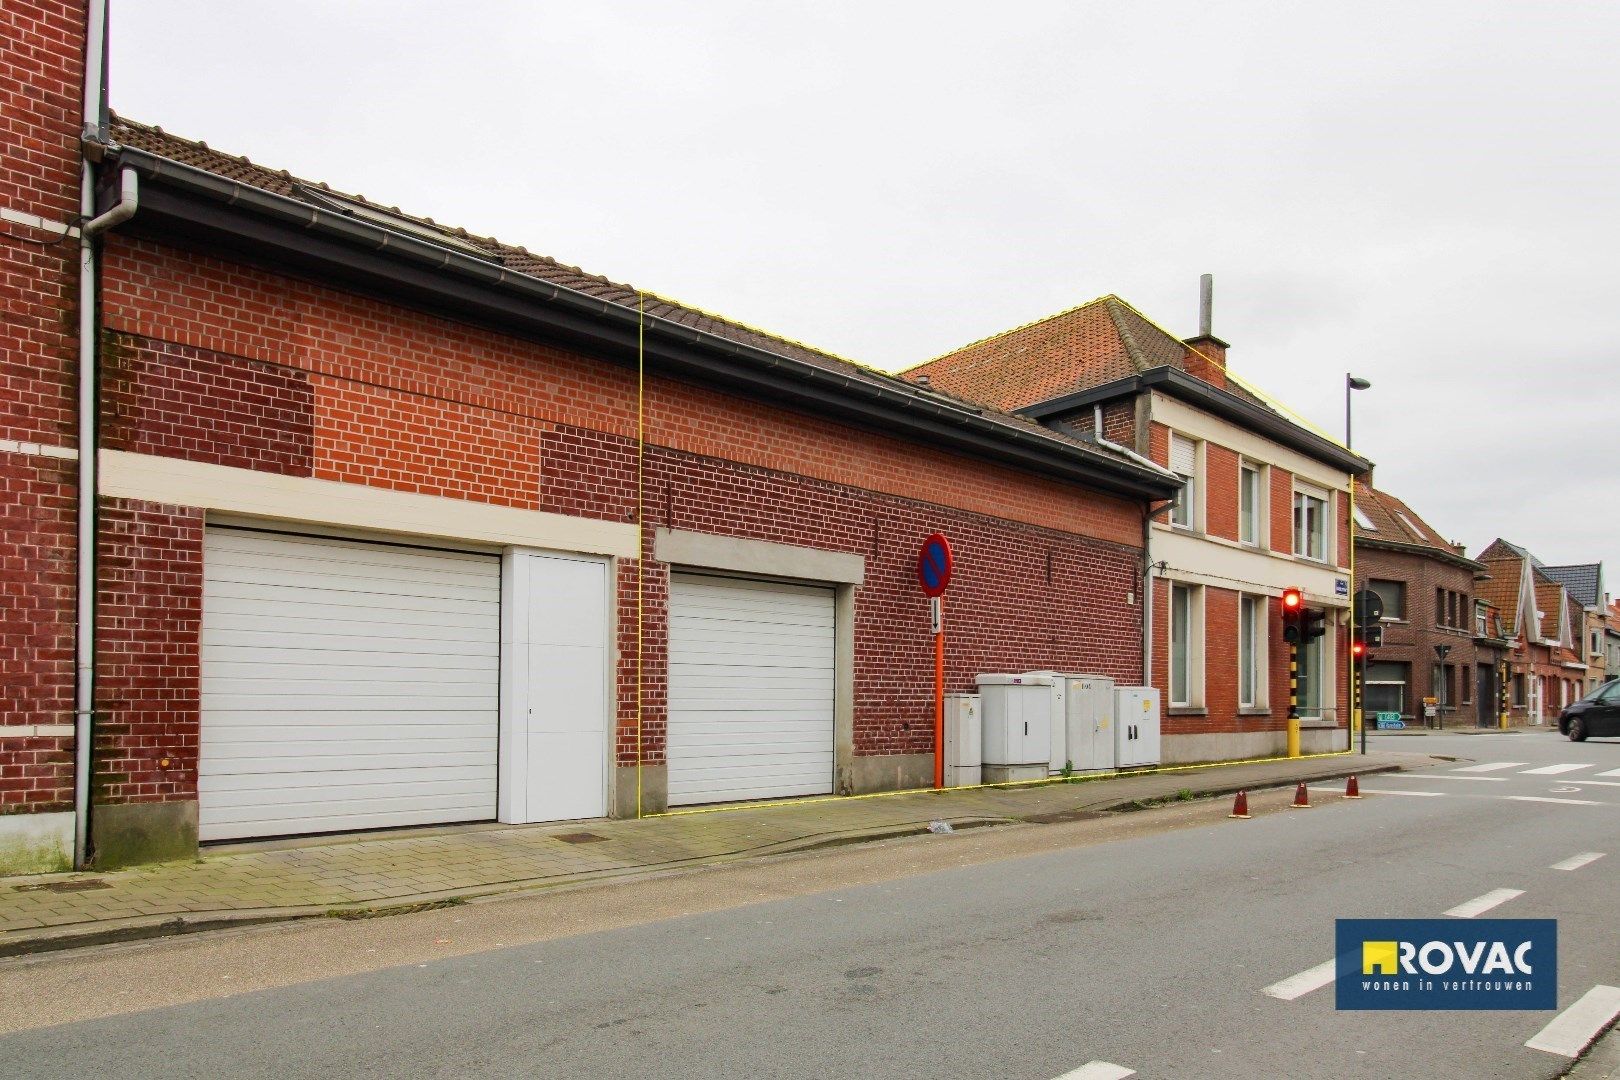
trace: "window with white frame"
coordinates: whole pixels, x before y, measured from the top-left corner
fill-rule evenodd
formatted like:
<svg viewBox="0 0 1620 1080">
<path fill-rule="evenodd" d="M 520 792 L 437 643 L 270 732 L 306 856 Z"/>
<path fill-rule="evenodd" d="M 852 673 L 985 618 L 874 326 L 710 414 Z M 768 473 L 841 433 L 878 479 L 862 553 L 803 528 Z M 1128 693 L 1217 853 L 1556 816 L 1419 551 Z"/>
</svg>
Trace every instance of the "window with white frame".
<svg viewBox="0 0 1620 1080">
<path fill-rule="evenodd" d="M 1175 498 L 1169 518 L 1174 525 L 1187 528 L 1198 528 L 1199 479 L 1198 470 L 1199 447 L 1197 442 L 1175 434 L 1171 434 L 1169 444 L 1170 470 L 1184 481 Z"/>
<path fill-rule="evenodd" d="M 1384 712 L 1403 714 L 1407 712 L 1409 665 L 1403 662 L 1379 661 L 1369 661 L 1366 666 L 1366 673 L 1363 685 L 1363 708 L 1366 713 L 1374 714 Z"/>
<path fill-rule="evenodd" d="M 1239 467 L 1239 540 L 1243 543 L 1257 546 L 1264 543 L 1266 518 L 1265 477 L 1263 466 L 1246 462 Z"/>
<path fill-rule="evenodd" d="M 1328 697 L 1328 665 L 1325 659 L 1327 652 L 1327 636 L 1322 636 L 1300 644 L 1298 652 L 1299 665 L 1297 683 L 1297 704 L 1299 716 L 1303 718 L 1319 718 L 1324 716 Z"/>
<path fill-rule="evenodd" d="M 1193 707 L 1202 704 L 1203 676 L 1203 635 L 1202 631 L 1203 591 L 1201 587 L 1172 583 L 1170 600 L 1170 706 Z"/>
<path fill-rule="evenodd" d="M 1294 495 L 1294 555 L 1322 562 L 1329 561 L 1329 499 L 1325 492 L 1296 488 Z"/>
<path fill-rule="evenodd" d="M 1243 594 L 1239 598 L 1239 705 L 1243 708 L 1262 708 L 1266 702 L 1266 618 L 1269 605 L 1264 597 Z"/>
</svg>

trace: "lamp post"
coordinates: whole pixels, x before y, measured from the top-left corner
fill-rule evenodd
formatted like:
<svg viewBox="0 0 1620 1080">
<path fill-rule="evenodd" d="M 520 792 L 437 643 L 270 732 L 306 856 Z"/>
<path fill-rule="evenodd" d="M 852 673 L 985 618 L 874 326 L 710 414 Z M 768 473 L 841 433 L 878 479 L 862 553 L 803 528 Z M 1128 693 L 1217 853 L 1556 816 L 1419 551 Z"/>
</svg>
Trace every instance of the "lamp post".
<svg viewBox="0 0 1620 1080">
<path fill-rule="evenodd" d="M 1367 752 L 1365 719 L 1362 707 L 1363 685 L 1357 678 L 1357 660 L 1352 649 L 1349 660 L 1350 668 L 1348 675 L 1351 692 L 1351 712 L 1352 726 L 1360 728 L 1360 751 L 1364 756 Z M 1347 449 L 1352 449 L 1352 395 L 1354 391 L 1370 389 L 1372 384 L 1368 380 L 1356 377 L 1347 372 L 1345 376 L 1345 444 Z M 1355 508 L 1356 478 L 1352 474 L 1350 485 L 1350 511 L 1352 518 L 1349 530 L 1349 563 L 1352 591 L 1356 592 L 1355 541 L 1356 530 L 1354 518 Z M 1353 640 L 1357 631 L 1355 607 L 1352 603 L 1349 626 Z M 1366 657 L 1364 649 L 1360 658 L 1360 675 L 1365 679 Z"/>
</svg>

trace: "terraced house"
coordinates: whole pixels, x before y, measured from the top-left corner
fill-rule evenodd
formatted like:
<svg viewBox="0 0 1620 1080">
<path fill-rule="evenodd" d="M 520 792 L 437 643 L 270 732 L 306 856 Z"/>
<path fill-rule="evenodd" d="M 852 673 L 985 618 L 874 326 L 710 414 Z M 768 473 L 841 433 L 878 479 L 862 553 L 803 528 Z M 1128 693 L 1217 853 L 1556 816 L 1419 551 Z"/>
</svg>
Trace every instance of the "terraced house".
<svg viewBox="0 0 1620 1080">
<path fill-rule="evenodd" d="M 1227 371 L 1227 343 L 1209 333 L 1208 310 L 1200 336 L 1179 340 L 1119 297 L 1108 296 L 971 344 L 906 371 L 912 382 L 987 402 L 1104 449 L 1123 449 L 1173 471 L 1183 484 L 1174 501 L 1154 513 L 1143 532 L 1154 572 L 1146 644 L 1154 684 L 1163 694 L 1166 761 L 1226 760 L 1280 752 L 1285 748 L 1289 701 L 1288 650 L 1278 600 L 1290 586 L 1304 589 L 1307 607 L 1321 613 L 1322 632 L 1299 649 L 1299 707 L 1305 751 L 1344 748 L 1348 729 L 1349 483 L 1371 465 L 1336 442 L 1290 419 Z"/>
<path fill-rule="evenodd" d="M 1514 645 L 1507 658 L 1509 670 L 1509 717 L 1515 722 L 1542 724 L 1555 719 L 1562 708 L 1584 694 L 1587 666 L 1582 654 L 1585 617 L 1578 603 L 1573 601 L 1564 585 L 1546 574 L 1544 565 L 1523 547 L 1498 538 L 1479 555 L 1489 579 L 1480 586 L 1484 599 L 1501 611 L 1505 635 Z"/>
<path fill-rule="evenodd" d="M 1143 682 L 1146 515 L 1180 489 L 1160 426 L 1140 432 L 1161 463 L 1057 425 L 902 380 L 484 237 L 470 235 L 106 112 L 79 3 L 42 0 L 0 7 L 0 287 L 5 295 L 0 364 L 0 560 L 9 612 L 0 647 L 0 872 L 186 856 L 205 841 L 461 821 L 523 822 L 645 813 L 680 804 L 907 787 L 932 779 L 932 667 L 928 607 L 914 580 L 916 545 L 937 530 L 956 546 L 947 688 L 971 692 L 976 673 L 1051 668 Z M 1238 505 L 1195 475 L 1197 515 L 1244 566 L 1272 548 L 1329 602 L 1342 542 L 1343 454 L 1290 429 L 1266 450 L 1251 553 L 1237 533 Z M 1214 475 L 1226 470 L 1225 413 L 1284 422 L 1235 394 L 1188 413 L 1180 389 L 1152 393 Z M 1271 730 L 1279 683 L 1250 655 L 1257 728 Z M 1198 609 L 1238 617 L 1214 578 L 1189 577 Z M 1311 690 L 1328 724 L 1339 691 L 1324 652 Z M 1291 504 L 1304 523 L 1289 554 Z"/>
<path fill-rule="evenodd" d="M 1495 608 L 1477 599 L 1477 581 L 1486 571 L 1485 564 L 1467 557 L 1461 545 L 1448 541 L 1402 499 L 1362 482 L 1358 486 L 1354 527 L 1357 540 L 1357 588 L 1372 590 L 1382 600 L 1382 644 L 1368 654 L 1365 678 L 1365 709 L 1370 713 L 1393 713 L 1409 724 L 1425 722 L 1424 699 L 1433 699 L 1439 723 L 1497 727 L 1507 669 L 1504 664 L 1508 643 L 1502 639 Z"/>
</svg>

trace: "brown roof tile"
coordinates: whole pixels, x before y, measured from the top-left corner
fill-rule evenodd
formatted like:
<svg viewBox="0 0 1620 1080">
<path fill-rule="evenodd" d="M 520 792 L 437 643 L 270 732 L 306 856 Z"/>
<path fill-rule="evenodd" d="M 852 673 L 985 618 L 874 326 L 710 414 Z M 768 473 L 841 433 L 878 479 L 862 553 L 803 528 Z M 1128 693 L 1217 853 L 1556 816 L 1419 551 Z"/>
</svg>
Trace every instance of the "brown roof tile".
<svg viewBox="0 0 1620 1080">
<path fill-rule="evenodd" d="M 1010 411 L 1114 382 L 1154 368 L 1170 367 L 1189 372 L 1187 346 L 1122 299 L 1108 295 L 973 343 L 903 371 L 904 377 L 991 403 Z M 1233 381 L 1226 384 L 1224 390 L 1248 402 L 1271 408 L 1265 400 Z"/>
</svg>

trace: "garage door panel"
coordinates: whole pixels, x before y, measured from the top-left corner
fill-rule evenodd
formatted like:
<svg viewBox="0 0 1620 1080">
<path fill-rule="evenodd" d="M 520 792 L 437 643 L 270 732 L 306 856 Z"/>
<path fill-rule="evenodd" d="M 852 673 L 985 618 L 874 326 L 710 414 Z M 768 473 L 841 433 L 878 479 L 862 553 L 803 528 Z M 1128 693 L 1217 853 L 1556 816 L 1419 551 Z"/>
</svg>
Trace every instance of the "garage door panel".
<svg viewBox="0 0 1620 1080">
<path fill-rule="evenodd" d="M 393 753 L 381 752 L 345 753 L 340 746 L 323 755 L 319 745 L 305 747 L 310 752 L 301 758 L 277 756 L 272 749 L 255 757 L 252 747 L 237 747 L 238 755 L 227 764 L 214 763 L 199 767 L 199 776 L 238 777 L 244 782 L 260 775 L 315 774 L 370 769 L 426 769 L 474 766 L 487 768 L 492 748 L 451 749 L 431 743 L 411 743 L 404 744 L 413 749 Z"/>
<path fill-rule="evenodd" d="M 206 534 L 199 779 L 199 832 L 204 840 L 490 818 L 494 816 L 498 740 L 500 568 L 496 557 L 346 541 L 212 529 Z"/>
<path fill-rule="evenodd" d="M 404 624 L 423 627 L 448 626 L 474 628 L 487 633 L 490 608 L 498 608 L 498 600 L 459 600 L 436 598 L 392 596 L 365 605 L 347 604 L 332 613 L 339 617 L 333 625 L 346 627 L 350 624 Z M 204 595 L 209 613 L 222 625 L 234 625 L 241 620 L 232 616 L 249 616 L 295 625 L 313 620 L 309 595 L 280 588 L 243 585 L 234 589 L 205 590 Z M 362 629 L 340 631 L 335 629 L 331 632 L 366 632 Z"/>
<path fill-rule="evenodd" d="M 331 649 L 282 647 L 242 648 L 203 645 L 201 656 L 215 678 L 229 678 L 268 668 L 295 678 L 306 678 L 316 671 L 366 670 L 408 663 L 419 676 L 448 677 L 456 671 L 485 672 L 498 669 L 499 657 L 485 649 L 462 652 L 467 643 L 441 643 L 441 649 L 434 649 L 431 641 L 400 642 L 401 648 L 387 650 L 367 649 Z M 453 644 L 457 651 L 442 651 Z"/>
<path fill-rule="evenodd" d="M 671 583 L 669 657 L 668 784 L 672 805 L 830 792 L 832 783 L 835 680 L 834 603 L 831 589 L 676 574 Z"/>
<path fill-rule="evenodd" d="M 410 653 L 437 652 L 442 655 L 499 656 L 499 643 L 481 627 L 448 625 L 436 628 L 422 623 L 354 623 L 343 620 L 272 620 L 266 617 L 265 628 L 254 630 L 205 626 L 200 639 L 204 648 L 293 649 L 321 652 L 385 650 L 391 653 Z"/>
</svg>

